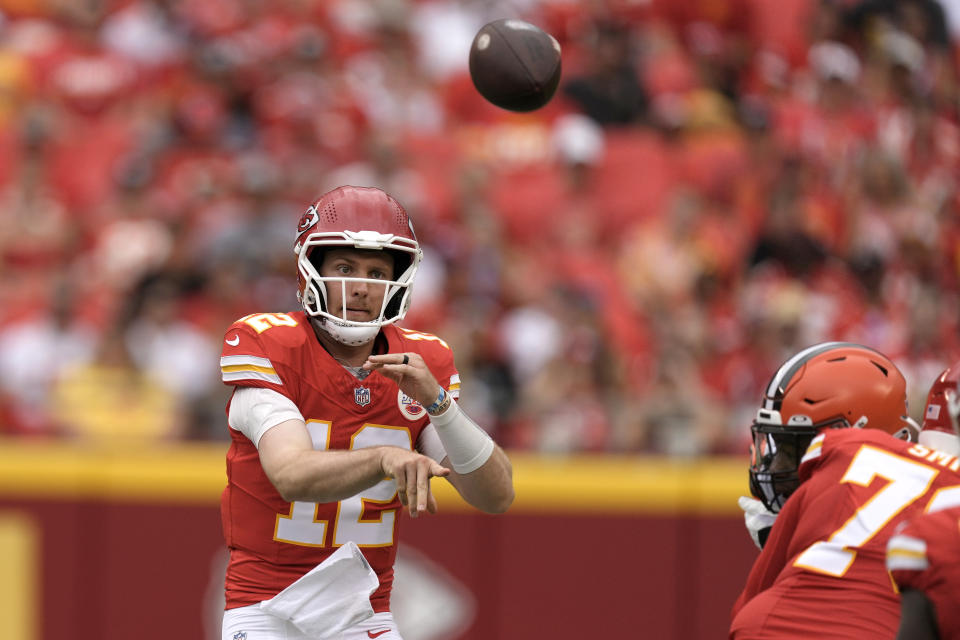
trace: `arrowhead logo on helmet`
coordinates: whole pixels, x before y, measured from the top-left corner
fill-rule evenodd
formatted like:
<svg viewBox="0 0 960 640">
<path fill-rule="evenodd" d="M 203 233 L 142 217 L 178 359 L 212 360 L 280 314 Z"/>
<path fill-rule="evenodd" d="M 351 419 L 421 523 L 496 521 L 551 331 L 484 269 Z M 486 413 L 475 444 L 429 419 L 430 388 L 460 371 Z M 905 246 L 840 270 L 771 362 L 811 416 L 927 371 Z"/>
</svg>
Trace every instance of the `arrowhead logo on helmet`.
<svg viewBox="0 0 960 640">
<path fill-rule="evenodd" d="M 296 240 L 294 250 L 295 254 L 299 254 L 302 246 L 300 240 L 303 235 L 319 221 L 316 205 L 311 205 L 301 217 L 298 224 Z"/>
</svg>

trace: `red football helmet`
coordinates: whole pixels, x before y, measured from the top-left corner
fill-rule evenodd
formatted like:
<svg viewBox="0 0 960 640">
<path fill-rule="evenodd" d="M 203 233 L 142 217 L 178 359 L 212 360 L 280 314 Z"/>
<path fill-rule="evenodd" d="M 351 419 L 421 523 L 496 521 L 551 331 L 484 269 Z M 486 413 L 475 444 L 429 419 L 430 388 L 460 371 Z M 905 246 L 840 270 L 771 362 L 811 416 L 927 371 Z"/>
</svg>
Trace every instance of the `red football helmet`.
<svg viewBox="0 0 960 640">
<path fill-rule="evenodd" d="M 750 474 L 751 492 L 771 510 L 777 513 L 788 497 L 799 485 L 798 470 L 800 461 L 813 437 L 825 428 L 872 428 L 881 430 L 903 439 L 912 439 L 918 427 L 907 416 L 905 377 L 887 357 L 872 349 L 852 343 L 828 342 L 812 346 L 797 353 L 779 368 L 767 387 L 763 402 L 752 425 L 753 441 Z"/>
<path fill-rule="evenodd" d="M 414 278 L 422 258 L 422 253 L 406 211 L 394 198 L 378 188 L 341 186 L 325 194 L 312 204 L 300 219 L 294 249 L 298 257 L 298 298 L 308 316 L 323 318 L 323 328 L 335 339 L 347 345 L 361 345 L 374 338 L 382 326 L 401 320 L 408 311 Z M 394 280 L 386 281 L 347 277 L 322 277 L 319 272 L 324 250 L 329 247 L 350 247 L 358 249 L 390 251 L 395 258 Z M 347 320 L 345 309 L 340 316 L 329 313 L 327 306 L 327 283 L 346 288 L 346 282 L 369 282 L 387 287 L 378 318 L 368 322 Z"/>
<path fill-rule="evenodd" d="M 960 453 L 960 424 L 960 361 L 943 371 L 930 387 L 925 406 L 920 439 L 921 444 L 956 455 Z"/>
</svg>

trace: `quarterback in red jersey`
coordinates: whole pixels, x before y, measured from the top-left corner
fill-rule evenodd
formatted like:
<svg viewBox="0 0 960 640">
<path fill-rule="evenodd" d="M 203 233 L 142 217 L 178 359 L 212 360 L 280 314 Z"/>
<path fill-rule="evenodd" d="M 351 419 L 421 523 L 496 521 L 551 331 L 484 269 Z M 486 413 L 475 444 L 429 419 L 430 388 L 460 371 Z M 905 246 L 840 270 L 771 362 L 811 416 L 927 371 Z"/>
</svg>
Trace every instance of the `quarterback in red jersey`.
<svg viewBox="0 0 960 640">
<path fill-rule="evenodd" d="M 778 514 L 766 542 L 733 609 L 731 639 L 812 637 L 856 639 L 894 637 L 899 621 L 899 597 L 885 566 L 885 549 L 898 524 L 922 512 L 941 490 L 960 484 L 960 461 L 955 457 L 909 441 L 917 429 L 906 416 L 906 382 L 893 362 L 872 349 L 847 343 L 825 343 L 805 349 L 786 362 L 772 378 L 754 424 L 754 457 L 750 472 L 752 490 L 770 512 Z"/>
<path fill-rule="evenodd" d="M 956 606 L 957 595 L 960 591 L 960 486 L 941 491 L 928 507 L 927 512 L 911 521 L 890 539 L 887 548 L 887 567 L 901 591 L 901 619 L 897 640 L 931 640 L 960 637 L 960 611 Z M 960 453 L 960 388 L 960 361 L 944 370 L 931 386 L 926 403 L 920 443 L 952 455 Z"/>
<path fill-rule="evenodd" d="M 445 477 L 471 505 L 491 514 L 505 511 L 513 500 L 512 471 L 507 455 L 458 407 L 460 381 L 450 346 L 436 336 L 395 326 L 405 316 L 421 252 L 406 212 L 398 202 L 378 188 L 341 187 L 321 196 L 300 219 L 295 245 L 302 312 L 253 314 L 240 319 L 226 331 L 221 366 L 223 383 L 235 386 L 227 411 L 232 442 L 227 457 L 228 483 L 222 497 L 222 521 L 230 558 L 227 573 L 223 638 L 257 640 L 325 637 L 399 639 L 389 609 L 401 507 L 414 517 L 437 508 L 430 489 L 430 477 Z M 372 614 L 345 629 L 304 627 L 264 611 L 260 604 L 294 584 L 345 545 L 356 545 L 377 578 L 374 593 L 365 593 Z"/>
</svg>

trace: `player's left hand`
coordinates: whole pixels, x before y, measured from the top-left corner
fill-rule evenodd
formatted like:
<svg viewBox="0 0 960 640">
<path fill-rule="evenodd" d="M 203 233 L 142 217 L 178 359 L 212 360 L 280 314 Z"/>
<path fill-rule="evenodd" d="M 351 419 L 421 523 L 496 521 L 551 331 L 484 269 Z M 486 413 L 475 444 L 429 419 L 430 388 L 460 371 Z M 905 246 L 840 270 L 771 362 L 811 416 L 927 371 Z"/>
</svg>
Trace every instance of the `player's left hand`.
<svg viewBox="0 0 960 640">
<path fill-rule="evenodd" d="M 394 381 L 406 395 L 415 400 L 425 407 L 435 403 L 441 388 L 420 354 L 409 352 L 374 355 L 369 356 L 362 368 L 376 371 Z"/>
</svg>

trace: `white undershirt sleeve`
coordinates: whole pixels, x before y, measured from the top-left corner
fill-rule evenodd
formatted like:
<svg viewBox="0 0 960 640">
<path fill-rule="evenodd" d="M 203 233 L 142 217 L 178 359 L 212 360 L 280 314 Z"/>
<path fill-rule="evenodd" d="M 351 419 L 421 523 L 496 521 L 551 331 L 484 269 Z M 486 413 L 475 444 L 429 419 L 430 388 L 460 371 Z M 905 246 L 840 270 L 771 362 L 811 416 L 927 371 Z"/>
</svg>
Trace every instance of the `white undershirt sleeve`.
<svg viewBox="0 0 960 640">
<path fill-rule="evenodd" d="M 447 456 L 447 454 L 438 434 L 436 428 L 433 424 L 428 424 L 421 432 L 417 442 L 416 448 L 418 452 L 430 458 L 439 463 Z"/>
<path fill-rule="evenodd" d="M 271 428 L 287 420 L 296 419 L 304 421 L 303 416 L 292 400 L 280 393 L 270 389 L 251 387 L 237 387 L 231 401 L 228 416 L 228 423 L 231 428 L 245 434 L 257 448 L 262 435 Z"/>
</svg>

